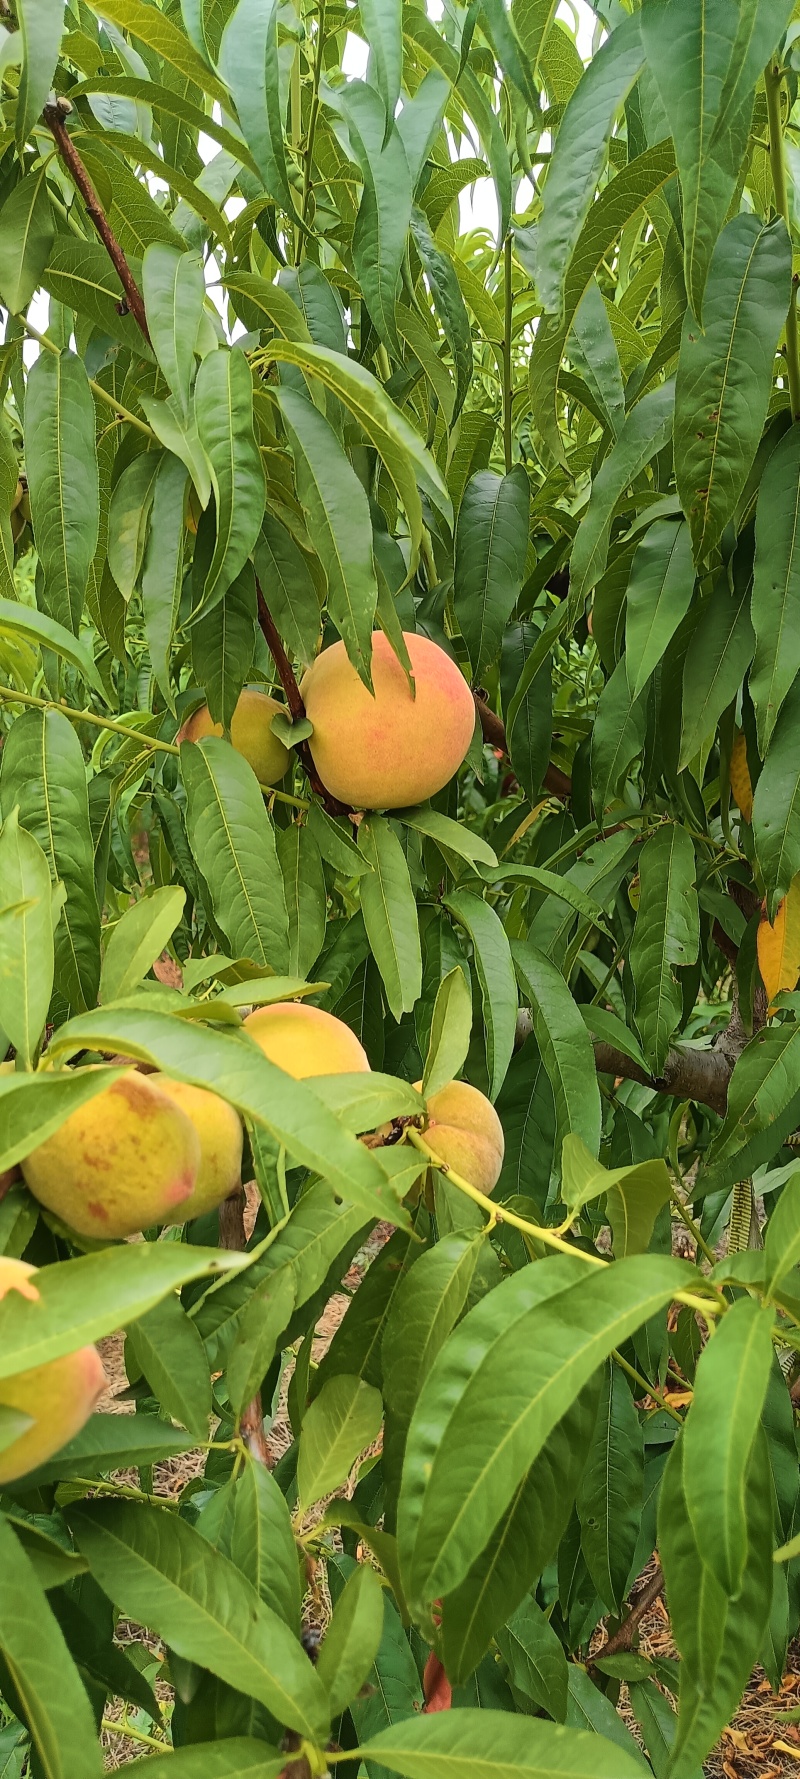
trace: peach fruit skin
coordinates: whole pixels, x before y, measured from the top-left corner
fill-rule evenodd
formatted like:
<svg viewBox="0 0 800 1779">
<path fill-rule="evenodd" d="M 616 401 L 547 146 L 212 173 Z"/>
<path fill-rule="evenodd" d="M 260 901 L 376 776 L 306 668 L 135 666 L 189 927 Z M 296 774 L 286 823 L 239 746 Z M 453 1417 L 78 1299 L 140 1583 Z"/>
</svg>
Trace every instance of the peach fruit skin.
<svg viewBox="0 0 800 1779">
<path fill-rule="evenodd" d="M 285 707 L 269 696 L 256 690 L 246 688 L 240 695 L 231 722 L 230 737 L 233 747 L 247 760 L 260 783 L 270 785 L 278 783 L 285 775 L 290 763 L 289 751 L 272 732 L 270 725 L 273 718 L 279 712 L 285 713 Z M 185 740 L 196 742 L 209 735 L 223 736 L 223 725 L 213 723 L 207 704 L 203 705 L 184 724 L 177 737 L 178 742 Z"/>
<path fill-rule="evenodd" d="M 296 1002 L 288 1002 L 258 1009 L 245 1018 L 244 1027 L 259 1045 L 269 1060 L 297 1079 L 318 1075 L 369 1071 L 370 1067 L 366 1053 L 356 1036 L 345 1023 L 326 1011 Z"/>
<path fill-rule="evenodd" d="M 55 1134 L 22 1161 L 25 1181 L 36 1199 L 81 1236 L 116 1240 L 157 1224 L 175 1221 L 177 1208 L 185 1203 L 196 1185 L 201 1159 L 201 1143 L 190 1117 L 158 1084 L 158 1077 L 145 1076 L 132 1069 L 72 1114 Z"/>
<path fill-rule="evenodd" d="M 9 1446 L 0 1452 L 0 1486 L 26 1474 L 49 1459 L 78 1433 L 88 1418 L 107 1381 L 100 1357 L 94 1346 L 88 1346 L 42 1365 L 0 1381 L 0 1405 L 18 1410 L 32 1417 L 34 1424 Z M 32 1278 L 37 1269 L 20 1260 L 0 1256 L 0 1300 L 11 1290 L 17 1290 L 26 1298 L 36 1302 L 39 1295 Z"/>
<path fill-rule="evenodd" d="M 314 732 L 309 743 L 315 766 L 326 788 L 349 808 L 386 809 L 413 806 L 433 796 L 452 778 L 468 751 L 474 733 L 475 709 L 471 692 L 459 668 L 439 646 L 417 633 L 404 634 L 416 685 L 416 698 L 412 698 L 406 675 L 382 632 L 373 634 L 372 674 L 375 696 L 361 682 L 340 641 L 321 653 L 303 679 L 301 690 Z"/>
<path fill-rule="evenodd" d="M 233 1107 L 213 1093 L 160 1074 L 154 1078 L 157 1084 L 189 1118 L 199 1138 L 201 1157 L 195 1185 L 189 1197 L 182 1202 L 176 1214 L 167 1221 L 180 1223 L 212 1211 L 241 1184 L 243 1129 L 241 1120 Z"/>
<path fill-rule="evenodd" d="M 469 1183 L 485 1194 L 491 1194 L 500 1176 L 504 1155 L 504 1136 L 501 1123 L 493 1104 L 477 1089 L 464 1081 L 453 1081 L 427 1100 L 428 1123 L 423 1135 L 433 1153 Z"/>
</svg>

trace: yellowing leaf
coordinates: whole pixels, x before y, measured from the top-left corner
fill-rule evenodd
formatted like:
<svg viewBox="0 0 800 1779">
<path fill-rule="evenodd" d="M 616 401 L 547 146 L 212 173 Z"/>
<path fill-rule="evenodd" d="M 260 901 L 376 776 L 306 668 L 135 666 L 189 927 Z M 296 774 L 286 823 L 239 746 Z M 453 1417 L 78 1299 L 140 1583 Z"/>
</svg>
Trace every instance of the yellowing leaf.
<svg viewBox="0 0 800 1779">
<path fill-rule="evenodd" d="M 747 760 L 746 740 L 743 732 L 737 731 L 735 738 L 730 763 L 730 785 L 734 800 L 744 820 L 750 824 L 752 817 L 753 795 Z"/>
<path fill-rule="evenodd" d="M 800 876 L 795 876 L 786 897 L 779 904 L 773 925 L 764 916 L 758 928 L 757 943 L 759 968 L 771 1006 L 780 990 L 795 989 L 800 973 Z"/>
</svg>

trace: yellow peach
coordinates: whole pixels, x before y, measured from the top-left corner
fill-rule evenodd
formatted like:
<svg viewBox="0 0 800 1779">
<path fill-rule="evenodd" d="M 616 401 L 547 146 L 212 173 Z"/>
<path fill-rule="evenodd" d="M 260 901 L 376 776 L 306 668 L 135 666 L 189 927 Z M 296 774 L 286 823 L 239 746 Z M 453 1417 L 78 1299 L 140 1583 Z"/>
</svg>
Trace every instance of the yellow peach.
<svg viewBox="0 0 800 1779">
<path fill-rule="evenodd" d="M 0 1380 L 0 1407 L 17 1410 L 30 1417 L 34 1423 L 0 1452 L 0 1485 L 4 1485 L 24 1475 L 46 1461 L 78 1433 L 88 1418 L 106 1383 L 104 1367 L 94 1346 L 88 1346 L 34 1368 Z M 38 1301 L 40 1294 L 33 1280 L 36 1268 L 18 1259 L 0 1257 L 0 1300 L 12 1289 L 32 1301 Z"/>
<path fill-rule="evenodd" d="M 194 1191 L 201 1160 L 200 1140 L 189 1115 L 160 1087 L 156 1076 L 145 1076 L 132 1068 L 73 1113 L 57 1132 L 25 1158 L 22 1165 L 25 1182 L 38 1201 L 81 1236 L 104 1239 L 122 1238 L 158 1223 L 174 1222 L 177 1209 Z"/>
<path fill-rule="evenodd" d="M 374 696 L 365 688 L 340 641 L 321 653 L 303 679 L 301 690 L 314 732 L 309 743 L 315 766 L 326 788 L 351 809 L 387 809 L 415 805 L 431 797 L 447 783 L 465 758 L 474 733 L 475 709 L 472 694 L 458 667 L 439 646 L 419 634 L 405 634 L 417 692 L 413 697 L 405 673 L 382 632 L 373 635 L 372 671 Z"/>
<path fill-rule="evenodd" d="M 369 1071 L 370 1065 L 365 1051 L 352 1030 L 342 1021 L 324 1010 L 298 1002 L 287 1002 L 257 1009 L 245 1019 L 244 1026 L 272 1062 L 297 1079 L 326 1074 Z"/>
<path fill-rule="evenodd" d="M 499 1178 L 504 1156 L 504 1133 L 496 1110 L 486 1096 L 473 1086 L 463 1081 L 453 1081 L 427 1100 L 427 1121 L 424 1137 L 435 1156 L 483 1193 L 491 1194 Z"/>
<path fill-rule="evenodd" d="M 278 701 L 255 689 L 245 688 L 240 695 L 231 722 L 230 737 L 233 747 L 247 760 L 260 783 L 268 785 L 277 784 L 285 775 L 290 763 L 289 751 L 272 731 L 270 726 L 274 716 L 286 709 Z M 223 726 L 213 723 L 207 704 L 196 710 L 179 731 L 177 739 L 196 742 L 209 735 L 222 736 Z"/>
<path fill-rule="evenodd" d="M 159 1088 L 171 1098 L 189 1118 L 198 1136 L 200 1145 L 200 1165 L 193 1191 L 168 1221 L 181 1223 L 215 1209 L 241 1182 L 243 1131 L 241 1120 L 233 1107 L 214 1093 L 159 1074 L 155 1079 Z"/>
</svg>

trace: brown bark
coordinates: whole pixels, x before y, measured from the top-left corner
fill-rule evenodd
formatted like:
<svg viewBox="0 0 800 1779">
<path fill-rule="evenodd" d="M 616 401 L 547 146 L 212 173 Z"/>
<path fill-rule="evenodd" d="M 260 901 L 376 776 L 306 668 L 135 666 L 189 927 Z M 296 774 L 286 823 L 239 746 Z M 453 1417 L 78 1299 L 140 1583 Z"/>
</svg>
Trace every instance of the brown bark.
<svg viewBox="0 0 800 1779">
<path fill-rule="evenodd" d="M 111 229 L 87 170 L 66 127 L 65 118 L 71 109 L 68 101 L 60 100 L 44 107 L 43 119 L 53 136 L 61 158 L 84 201 L 87 212 L 114 266 L 125 294 L 125 306 L 136 322 L 147 344 L 151 344 L 144 303 L 123 251 Z"/>
<path fill-rule="evenodd" d="M 639 1625 L 660 1596 L 663 1590 L 664 1580 L 660 1565 L 656 1563 L 655 1572 L 648 1582 L 643 1586 L 629 1612 L 617 1631 L 595 1655 L 595 1660 L 630 1652 L 634 1635 Z M 594 1665 L 590 1662 L 589 1667 Z"/>
<path fill-rule="evenodd" d="M 707 1105 L 721 1116 L 726 1113 L 727 1091 L 733 1064 L 722 1048 L 706 1051 L 673 1049 L 668 1053 L 661 1077 L 650 1076 L 628 1057 L 608 1044 L 594 1041 L 595 1062 L 598 1072 L 633 1080 L 680 1099 L 690 1099 Z"/>
<path fill-rule="evenodd" d="M 244 1220 L 245 1198 L 244 1189 L 240 1187 L 221 1204 L 219 1211 L 219 1244 L 221 1248 L 230 1251 L 243 1252 L 247 1246 Z M 258 1391 L 242 1412 L 240 1419 L 240 1434 L 252 1457 L 271 1468 L 273 1461 L 267 1442 L 263 1426 L 263 1414 L 260 1393 Z"/>
</svg>

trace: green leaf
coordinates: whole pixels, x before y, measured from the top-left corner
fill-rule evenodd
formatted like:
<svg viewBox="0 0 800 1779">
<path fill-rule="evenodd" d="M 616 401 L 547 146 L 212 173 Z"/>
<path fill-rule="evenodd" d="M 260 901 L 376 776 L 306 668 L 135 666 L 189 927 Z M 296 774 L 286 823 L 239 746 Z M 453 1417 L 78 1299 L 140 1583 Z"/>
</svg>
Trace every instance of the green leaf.
<svg viewBox="0 0 800 1779">
<path fill-rule="evenodd" d="M 95 1004 L 100 974 L 100 917 L 94 888 L 93 851 L 84 761 L 80 744 L 68 719 L 54 707 L 41 712 L 31 710 L 15 721 L 4 743 L 0 773 L 0 794 L 6 814 L 18 805 L 20 822 L 38 842 L 47 856 L 53 883 L 60 881 L 67 896 L 55 934 L 55 983 L 74 1008 L 81 1009 Z"/>
<path fill-rule="evenodd" d="M 371 869 L 360 881 L 361 906 L 370 946 L 381 973 L 389 1007 L 395 1019 L 412 1010 L 421 991 L 422 967 L 417 911 L 405 855 L 390 823 L 381 816 L 367 815 L 360 825 L 358 835 L 359 849 Z"/>
<path fill-rule="evenodd" d="M 619 355 L 605 302 L 595 278 L 591 278 L 576 313 L 569 348 L 570 358 L 577 358 L 577 365 L 597 403 L 601 423 L 606 424 L 616 439 L 625 418 L 625 399 Z"/>
<path fill-rule="evenodd" d="M 738 13 L 727 8 L 722 0 L 647 0 L 642 13 L 642 35 L 646 56 L 666 114 L 679 168 L 683 205 L 684 273 L 689 302 L 698 320 L 705 325 L 704 296 L 711 258 L 731 203 L 741 162 L 746 150 L 752 112 L 752 90 L 739 92 L 739 108 L 715 142 L 719 108 L 740 27 Z"/>
<path fill-rule="evenodd" d="M 736 1061 L 728 1088 L 725 1120 L 708 1153 L 708 1169 L 703 1175 L 701 1191 L 705 1193 L 744 1178 L 763 1161 L 770 1160 L 797 1122 L 800 1088 L 800 1028 L 791 1022 L 762 1029 L 745 1047 Z"/>
<path fill-rule="evenodd" d="M 287 340 L 270 342 L 270 355 L 280 362 L 296 364 L 323 383 L 352 413 L 381 458 L 403 504 L 415 550 L 421 538 L 422 512 L 417 483 L 449 522 L 452 517 L 450 497 L 435 460 L 425 447 L 418 432 L 409 423 L 368 369 L 356 360 L 317 344 L 295 344 Z"/>
<path fill-rule="evenodd" d="M 426 803 L 410 809 L 399 809 L 393 812 L 394 819 L 434 840 L 445 856 L 453 854 L 472 863 L 491 869 L 497 866 L 496 854 L 481 836 Z"/>
<path fill-rule="evenodd" d="M 0 1518 L 0 1650 L 19 1699 L 45 1779 L 100 1779 L 103 1764 L 91 1706 L 66 1643 L 30 1562 L 5 1518 Z"/>
<path fill-rule="evenodd" d="M 257 597 L 253 564 L 248 560 L 220 601 L 200 617 L 191 629 L 193 670 L 198 683 L 203 686 L 212 719 L 229 729 L 243 688 L 252 664 L 256 641 Z"/>
<path fill-rule="evenodd" d="M 195 406 L 198 435 L 210 463 L 216 515 L 216 545 L 204 584 L 200 610 L 205 613 L 218 603 L 242 569 L 258 538 L 264 512 L 265 496 L 264 474 L 253 428 L 253 391 L 250 367 L 242 349 L 212 351 L 202 360 L 195 386 Z"/>
<path fill-rule="evenodd" d="M 751 611 L 756 640 L 755 655 L 749 677 L 749 687 L 756 713 L 759 751 L 765 758 L 782 705 L 800 670 L 800 537 L 800 443 L 795 428 L 791 426 L 766 463 L 759 490 L 756 511 L 756 542 Z"/>
<path fill-rule="evenodd" d="M 481 992 L 486 1039 L 486 1049 L 490 1097 L 494 1099 L 502 1086 L 513 1051 L 518 1003 L 514 969 L 508 940 L 501 920 L 489 903 L 467 891 L 459 890 L 442 899 L 442 904 L 465 930 L 473 945 L 473 958 Z"/>
<path fill-rule="evenodd" d="M 228 106 L 228 97 L 224 86 L 209 70 L 206 64 L 192 47 L 184 31 L 163 14 L 147 4 L 147 0 L 92 0 L 92 9 L 101 20 L 107 19 L 121 31 L 128 31 L 172 68 L 226 110 Z"/>
<path fill-rule="evenodd" d="M 83 240 L 67 234 L 56 236 L 54 247 L 42 276 L 42 284 L 52 297 L 92 323 L 111 339 L 125 345 L 137 355 L 153 361 L 151 351 L 127 309 L 121 283 L 101 242 Z M 129 255 L 129 264 L 134 278 L 139 271 L 137 260 Z M 143 5 L 142 12 L 152 10 Z"/>
<path fill-rule="evenodd" d="M 604 932 L 609 932 L 602 908 L 594 899 L 566 876 L 534 865 L 517 865 L 511 863 L 482 870 L 481 875 L 492 883 L 526 883 L 563 903 Z"/>
<path fill-rule="evenodd" d="M 165 1413 L 185 1426 L 199 1439 L 207 1439 L 211 1407 L 211 1382 L 204 1348 L 195 1324 L 183 1309 L 177 1296 L 170 1295 L 139 1319 L 128 1332 L 127 1339 L 137 1363 Z"/>
<path fill-rule="evenodd" d="M 363 31 L 370 48 L 372 59 L 372 78 L 383 101 L 386 120 L 384 142 L 386 142 L 393 127 L 401 88 L 403 51 L 402 32 L 402 0 L 361 0 L 360 15 Z"/>
<path fill-rule="evenodd" d="M 368 1739 L 405 1720 L 421 1710 L 423 1701 L 422 1684 L 407 1632 L 391 1599 L 385 1596 L 383 1631 L 376 1659 L 368 1675 L 364 1696 L 352 1700 L 350 1710 L 356 1735 Z M 380 1561 L 394 1541 L 366 1526 L 358 1535 L 377 1552 L 380 1544 Z M 386 1768 L 371 1761 L 366 1770 L 371 1779 L 386 1779 Z M 343 1567 L 351 1568 L 352 1560 L 344 1559 Z"/>
<path fill-rule="evenodd" d="M 431 1602 L 458 1585 L 504 1513 L 520 1481 L 553 1428 L 600 1363 L 693 1277 L 691 1269 L 668 1257 L 646 1255 L 590 1269 L 578 1256 L 546 1259 L 507 1278 L 467 1315 L 441 1352 L 422 1389 L 410 1427 L 398 1514 L 398 1535 L 407 1595 L 424 1620 Z"/>
<path fill-rule="evenodd" d="M 348 655 L 365 684 L 370 685 L 370 664 L 377 586 L 372 551 L 372 526 L 367 495 L 327 420 L 309 400 L 292 389 L 281 388 L 278 400 L 295 459 L 298 494 L 327 580 L 329 614 L 347 648 Z"/>
<path fill-rule="evenodd" d="M 172 395 L 163 400 L 141 393 L 139 403 L 156 437 L 166 452 L 178 458 L 190 475 L 201 506 L 205 510 L 210 498 L 212 485 L 210 464 L 199 439 L 194 412 L 185 420 L 182 414 L 179 401 Z M 173 509 L 173 530 L 178 516 Z M 183 508 L 179 495 L 176 503 Z M 171 469 L 176 475 L 176 465 Z M 177 549 L 177 539 L 172 549 Z"/>
<path fill-rule="evenodd" d="M 720 716 L 734 699 L 752 657 L 753 633 L 750 615 L 750 575 L 734 560 L 733 587 L 731 591 L 726 572 L 721 572 L 703 606 L 685 659 L 681 716 L 681 744 L 679 764 L 681 769 L 691 761 L 702 746 L 713 734 Z"/>
<path fill-rule="evenodd" d="M 212 736 L 197 744 L 181 744 L 181 769 L 187 797 L 187 832 L 195 861 L 208 886 L 216 916 L 234 954 L 245 957 L 269 971 L 286 971 L 289 958 L 288 918 L 273 829 L 250 765 L 223 739 Z"/>
<path fill-rule="evenodd" d="M 178 886 L 168 886 L 154 891 L 128 909 L 114 927 L 106 946 L 101 973 L 99 1000 L 108 1002 L 122 998 L 138 985 L 164 950 L 181 918 L 185 902 L 185 891 Z"/>
<path fill-rule="evenodd" d="M 299 1504 L 306 1509 L 343 1485 L 357 1457 L 377 1439 L 381 1427 L 382 1407 L 380 1392 L 358 1377 L 337 1374 L 327 1380 L 305 1413 L 300 1439 L 297 1469 Z"/>
<path fill-rule="evenodd" d="M 309 329 L 300 308 L 288 291 L 281 286 L 269 282 L 258 274 L 238 269 L 227 274 L 222 282 L 225 289 L 243 298 L 249 307 L 264 315 L 265 321 L 260 325 L 274 328 L 281 337 L 289 341 L 306 343 L 310 341 Z M 270 344 L 273 348 L 277 343 L 274 339 Z"/>
<path fill-rule="evenodd" d="M 174 714 L 175 698 L 170 671 L 170 659 L 182 591 L 186 532 L 184 514 L 187 474 L 185 465 L 170 453 L 165 453 L 158 464 L 152 494 L 151 522 L 144 558 L 141 580 L 141 596 L 148 648 L 155 678 L 165 700 Z"/>
<path fill-rule="evenodd" d="M 406 245 L 412 202 L 411 179 L 401 135 L 391 127 L 378 91 L 360 79 L 352 79 L 336 91 L 336 102 L 347 123 L 354 159 L 358 162 L 364 183 L 352 238 L 353 261 L 363 300 L 379 338 L 399 355 L 400 349 L 395 317 L 395 304 Z"/>
<path fill-rule="evenodd" d="M 563 977 L 554 964 L 531 944 L 518 942 L 513 947 L 514 961 L 522 989 L 531 1004 L 534 1036 L 553 1090 L 557 1123 L 557 1153 L 569 1132 L 581 1137 L 591 1153 L 596 1154 L 600 1142 L 601 1111 L 591 1038 Z"/>
<path fill-rule="evenodd" d="M 800 679 L 797 679 L 784 701 L 756 787 L 753 804 L 753 833 L 756 855 L 767 889 L 767 910 L 770 920 L 774 920 L 778 905 L 787 892 L 800 866 L 800 763 L 795 742 L 800 711 Z"/>
<path fill-rule="evenodd" d="M 220 49 L 219 67 L 233 97 L 243 133 L 270 196 L 294 217 L 295 209 L 285 153 L 280 89 L 277 0 L 265 6 L 258 0 L 240 0 L 225 26 Z"/>
<path fill-rule="evenodd" d="M 197 1662 L 230 1685 L 256 1699 L 291 1728 L 316 1740 L 327 1724 L 325 1693 L 301 1646 L 236 1567 L 178 1515 L 152 1507 L 120 1501 L 97 1501 L 69 1510 L 70 1529 L 95 1578 L 121 1612 L 152 1628 L 183 1659 Z"/>
<path fill-rule="evenodd" d="M 619 1617 L 639 1539 L 644 1481 L 644 1452 L 643 1433 L 629 1384 L 620 1368 L 610 1361 L 605 1364 L 594 1436 L 578 1492 L 578 1510 L 581 1526 L 581 1546 L 594 1585 L 607 1610 Z"/>
<path fill-rule="evenodd" d="M 532 1595 L 528 1595 L 497 1635 L 497 1646 L 509 1669 L 511 1685 L 558 1722 L 563 1723 L 566 1717 L 568 1698 L 568 1664 L 562 1645 L 544 1612 Z"/>
<path fill-rule="evenodd" d="M 331 1713 L 334 1720 L 359 1693 L 377 1656 L 383 1630 L 384 1612 L 383 1591 L 375 1569 L 362 1563 L 353 1572 L 336 1602 L 317 1661 L 317 1672 L 330 1697 Z"/>
<path fill-rule="evenodd" d="M 657 520 L 646 532 L 633 557 L 626 599 L 625 661 L 629 687 L 634 699 L 642 692 L 662 658 L 691 602 L 695 579 L 688 525 Z"/>
<path fill-rule="evenodd" d="M 405 1440 L 413 1409 L 426 1376 L 464 1306 L 482 1245 L 482 1238 L 464 1231 L 444 1236 L 414 1264 L 398 1284 L 391 1303 L 382 1340 L 382 1384 L 388 1415 L 385 1442 L 384 1464 L 399 1484 Z"/>
<path fill-rule="evenodd" d="M 690 309 L 686 311 L 676 380 L 674 449 L 678 493 L 691 530 L 696 563 L 705 561 L 732 515 L 756 453 L 769 403 L 774 357 L 790 297 L 791 253 L 786 227 L 780 217 L 766 226 L 756 216 L 741 214 L 727 224 L 711 259 L 701 330 Z"/>
<path fill-rule="evenodd" d="M 747 1554 L 748 1534 L 747 1479 L 753 1446 L 760 1428 L 772 1357 L 773 1312 L 745 1296 L 731 1306 L 701 1354 L 694 1382 L 692 1401 L 683 1434 L 683 1494 L 703 1562 L 725 1594 L 734 1597 L 740 1589 Z"/>
<path fill-rule="evenodd" d="M 305 980 L 309 975 L 323 946 L 325 935 L 327 894 L 322 860 L 315 836 L 310 827 L 294 824 L 277 832 L 278 857 L 283 879 L 289 925 L 289 968 Z"/>
<path fill-rule="evenodd" d="M 254 1460 L 248 1463 L 233 1485 L 233 1516 L 230 1534 L 230 1556 L 240 1570 L 253 1580 L 263 1601 L 280 1616 L 294 1634 L 299 1635 L 301 1616 L 301 1587 L 300 1566 L 287 1502 L 274 1478 L 264 1465 Z"/>
<path fill-rule="evenodd" d="M 769 1297 L 780 1280 L 792 1269 L 800 1256 L 800 1194 L 798 1178 L 795 1173 L 787 1182 L 769 1219 L 764 1242 L 765 1254 L 765 1273 L 764 1286 L 765 1294 Z"/>
<path fill-rule="evenodd" d="M 657 1213 L 670 1198 L 670 1182 L 666 1163 L 659 1158 L 610 1169 L 605 1168 L 594 1157 L 577 1135 L 570 1134 L 563 1138 L 561 1196 L 568 1209 L 576 1215 L 584 1205 L 607 1193 L 606 1213 L 614 1236 L 614 1251 L 617 1258 L 647 1249 Z"/>
<path fill-rule="evenodd" d="M 464 1581 L 443 1600 L 441 1633 L 443 1658 L 450 1679 L 463 1685 L 489 1647 L 492 1638 L 534 1584 L 555 1553 L 572 1514 L 576 1490 L 590 1444 L 597 1412 L 598 1377 L 584 1388 L 551 1433 L 535 1461 L 520 1482 L 505 1513 L 490 1540 L 472 1564 Z"/>
<path fill-rule="evenodd" d="M 29 1473 L 25 1484 L 34 1488 L 73 1477 L 85 1479 L 108 1475 L 117 1470 L 157 1464 L 190 1450 L 193 1444 L 192 1436 L 170 1426 L 156 1416 L 141 1414 L 120 1416 L 101 1412 L 92 1415 L 79 1433 L 50 1460 Z"/>
<path fill-rule="evenodd" d="M 639 903 L 630 951 L 630 963 L 635 989 L 635 1015 L 643 1047 L 657 1074 L 661 1074 L 672 1036 L 681 1022 L 682 1002 L 680 982 L 673 971 L 696 960 L 699 943 L 699 911 L 694 883 L 695 871 L 694 847 L 689 833 L 677 823 L 663 824 L 645 844 L 640 857 Z"/>
<path fill-rule="evenodd" d="M 25 403 L 26 461 L 33 530 L 43 578 L 43 599 L 46 615 L 77 635 L 88 577 L 97 542 L 99 522 L 99 501 L 94 406 L 84 364 L 70 352 L 41 352 L 28 374 Z"/>
<path fill-rule="evenodd" d="M 18 314 L 26 309 L 38 287 L 51 250 L 54 237 L 54 226 L 46 179 L 46 164 L 34 171 L 26 174 L 14 188 L 0 211 L 0 296 L 11 313 Z"/>
<path fill-rule="evenodd" d="M 238 1416 L 252 1399 L 269 1370 L 280 1340 L 290 1321 L 295 1304 L 295 1280 L 290 1267 L 269 1275 L 265 1284 L 255 1291 L 240 1322 L 228 1362 L 227 1373 L 228 1395 L 234 1411 Z"/>
<path fill-rule="evenodd" d="M 593 57 L 569 101 L 555 139 L 537 232 L 536 283 L 542 304 L 552 315 L 562 312 L 564 283 L 579 234 L 592 204 L 605 161 L 609 136 L 617 112 L 640 72 L 644 58 L 638 14 L 622 20 Z"/>
<path fill-rule="evenodd" d="M 138 1005 L 129 1005 L 75 1018 L 57 1032 L 49 1050 L 55 1061 L 87 1048 L 119 1053 L 153 1064 L 167 1073 L 214 1092 L 234 1104 L 244 1118 L 266 1130 L 301 1165 L 331 1181 L 337 1192 L 364 1215 L 397 1221 L 398 1213 L 390 1182 L 373 1155 L 347 1132 L 326 1107 L 318 1094 L 271 1063 L 248 1034 L 212 1032 L 195 1023 Z"/>
<path fill-rule="evenodd" d="M 415 207 L 411 213 L 412 236 L 432 294 L 435 310 L 451 352 L 456 381 L 456 394 L 449 423 L 451 427 L 461 411 L 472 380 L 473 368 L 473 354 L 470 322 L 453 261 L 434 239 L 425 212 Z"/>
<path fill-rule="evenodd" d="M 569 610 L 577 615 L 583 608 L 583 602 L 605 570 L 612 519 L 617 502 L 627 487 L 668 441 L 672 433 L 675 392 L 673 381 L 669 381 L 641 397 L 632 409 L 593 482 L 588 503 L 574 540 L 570 568 Z"/>
<path fill-rule="evenodd" d="M 520 464 L 503 477 L 490 470 L 479 472 L 468 480 L 459 508 L 455 542 L 454 599 L 456 615 L 472 665 L 474 678 L 479 679 L 482 670 L 494 664 L 506 626 L 517 602 L 524 577 L 527 552 L 530 492 L 527 470 Z"/>
<path fill-rule="evenodd" d="M 0 999 L 4 1029 L 24 1067 L 31 1068 L 37 1046 L 44 1030 L 52 991 L 54 969 L 53 918 L 55 910 L 47 858 L 35 838 L 19 826 L 16 807 L 7 816 L 0 831 Z"/>
<path fill-rule="evenodd" d="M 53 84 L 64 25 L 64 11 L 60 0 L 21 0 L 17 20 L 21 36 L 21 68 L 16 111 L 16 143 L 20 157 L 48 99 Z"/>
<path fill-rule="evenodd" d="M 578 240 L 564 287 L 564 311 L 562 320 L 551 318 L 540 323 L 529 362 L 529 387 L 534 420 L 552 454 L 562 462 L 566 461 L 558 423 L 557 390 L 561 360 L 576 311 L 595 272 L 622 229 L 661 188 L 674 172 L 675 158 L 672 143 L 662 142 L 637 157 L 607 185 L 591 207 Z"/>
<path fill-rule="evenodd" d="M 188 417 L 190 392 L 194 369 L 194 352 L 205 296 L 205 286 L 199 262 L 193 255 L 177 251 L 165 243 L 152 242 L 142 260 L 143 292 L 150 335 L 159 365 L 173 394 L 178 400 L 184 417 Z"/>
<path fill-rule="evenodd" d="M 374 1737 L 357 1750 L 363 1758 L 379 1762 L 382 1767 L 410 1779 L 447 1779 L 456 1771 L 461 1779 L 641 1779 L 641 1769 L 636 1759 L 596 1735 L 504 1711 L 463 1708 L 455 1711 L 412 1717 Z"/>
<path fill-rule="evenodd" d="M 290 534 L 269 511 L 265 516 L 261 533 L 254 550 L 254 560 L 257 574 L 279 633 L 293 655 L 305 665 L 311 665 L 319 639 L 321 619 L 318 595 L 306 559 Z"/>
<path fill-rule="evenodd" d="M 241 1256 L 169 1242 L 126 1245 L 39 1268 L 36 1275 L 37 1302 L 10 1290 L 0 1304 L 0 1377 L 8 1377 L 46 1363 L 98 1339 L 142 1315 L 185 1282 L 213 1273 L 240 1270 L 244 1263 Z M 122 1441 L 125 1430 L 115 1425 L 112 1437 Z"/>
<path fill-rule="evenodd" d="M 149 519 L 156 481 L 162 460 L 160 451 L 147 451 L 135 457 L 123 470 L 113 489 L 108 514 L 108 564 L 124 600 L 130 600 L 137 584 L 143 563 Z"/>
<path fill-rule="evenodd" d="M 467 1055 L 472 1027 L 472 998 L 462 970 L 457 965 L 440 982 L 434 1005 L 428 1049 L 425 1061 L 422 1084 L 423 1095 L 432 1096 L 459 1074 Z"/>
<path fill-rule="evenodd" d="M 738 1703 L 760 1649 L 769 1616 L 772 1597 L 772 1497 L 766 1443 L 760 1432 L 753 1447 L 745 1481 L 746 1533 L 741 1582 L 735 1596 L 727 1595 L 705 1562 L 703 1550 L 689 1505 L 684 1468 L 687 1456 L 683 1437 L 677 1440 L 669 1456 L 661 1487 L 658 1522 L 658 1545 L 666 1583 L 667 1603 L 675 1639 L 681 1654 L 679 1716 L 671 1767 L 682 1774 L 704 1760 Z"/>
<path fill-rule="evenodd" d="M 128 1763 L 134 1779 L 279 1779 L 286 1766 L 286 1755 L 273 1753 L 263 1741 L 242 1737 L 227 1737 L 213 1743 L 197 1743 L 177 1749 L 162 1757 L 149 1755 L 145 1758 Z"/>
</svg>

